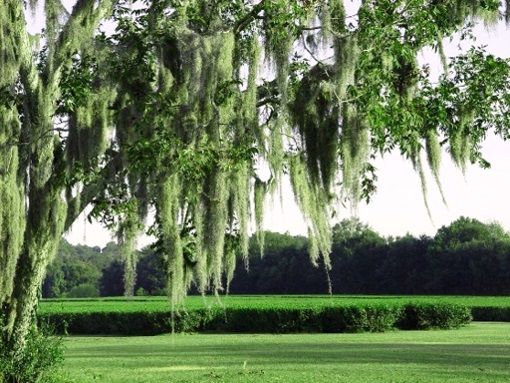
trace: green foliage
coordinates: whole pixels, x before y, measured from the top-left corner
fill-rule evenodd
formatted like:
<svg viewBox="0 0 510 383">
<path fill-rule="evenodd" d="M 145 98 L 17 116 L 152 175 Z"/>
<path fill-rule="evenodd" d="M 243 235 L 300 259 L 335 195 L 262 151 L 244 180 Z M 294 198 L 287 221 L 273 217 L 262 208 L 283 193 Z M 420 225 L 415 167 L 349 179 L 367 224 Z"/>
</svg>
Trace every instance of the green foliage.
<svg viewBox="0 0 510 383">
<path fill-rule="evenodd" d="M 460 247 L 473 245 L 475 242 L 490 243 L 495 241 L 510 242 L 510 233 L 507 233 L 499 223 L 495 222 L 486 224 L 476 219 L 465 217 L 461 217 L 449 225 L 441 227 L 436 234 L 434 238 L 434 244 L 439 247 L 440 251 L 454 250 Z"/>
<path fill-rule="evenodd" d="M 144 249 L 139 256 L 139 260 L 137 264 L 137 280 L 136 289 L 137 291 L 141 289 L 148 295 L 166 295 L 166 279 L 162 255 L 149 249 Z M 111 296 L 111 294 L 103 294 L 103 296 Z"/>
<path fill-rule="evenodd" d="M 122 296 L 124 293 L 124 285 L 123 281 L 124 269 L 124 264 L 119 260 L 114 260 L 107 267 L 103 268 L 101 276 L 99 280 L 99 288 L 101 296 Z"/>
<path fill-rule="evenodd" d="M 351 254 L 356 251 L 356 246 L 363 246 L 364 244 L 371 243 L 373 247 L 376 244 L 383 244 L 387 241 L 367 225 L 361 222 L 359 219 L 354 218 L 352 219 L 345 219 L 341 221 L 333 227 L 333 242 L 335 251 L 346 252 L 350 252 Z"/>
<path fill-rule="evenodd" d="M 409 329 L 448 329 L 457 328 L 469 322 L 473 319 L 470 308 L 464 306 L 447 304 L 443 303 L 444 304 L 427 304 L 409 305 L 405 307 L 405 315 L 401 320 L 399 327 Z"/>
<path fill-rule="evenodd" d="M 332 267 L 329 276 L 334 294 L 421 294 L 508 295 L 510 291 L 510 242 L 507 234 L 498 223 L 485 224 L 472 219 L 461 218 L 448 226 L 440 228 L 433 238 L 427 236 L 415 237 L 408 235 L 396 238 L 384 238 L 367 226 L 357 220 L 343 220 L 333 228 L 333 242 L 330 257 Z M 322 294 L 328 291 L 327 278 L 322 267 L 316 268 L 307 263 L 309 243 L 304 238 L 266 232 L 266 248 L 264 258 L 260 259 L 258 248 L 255 243 L 250 251 L 250 271 L 242 270 L 242 262 L 238 260 L 238 267 L 230 287 L 230 292 L 234 294 Z"/>
<path fill-rule="evenodd" d="M 119 249 L 122 256 L 124 267 L 123 279 L 124 283 L 124 295 L 131 298 L 134 294 L 136 281 L 136 273 L 137 253 L 135 249 L 137 235 L 141 227 L 138 223 L 138 218 L 136 210 L 136 202 L 132 210 L 128 211 L 123 221 L 119 225 L 117 234 L 119 242 Z"/>
<path fill-rule="evenodd" d="M 418 238 L 409 235 L 398 238 L 383 238 L 366 225 L 356 220 L 343 220 L 333 228 L 330 277 L 333 293 L 386 294 L 443 294 L 504 295 L 510 292 L 508 258 L 510 246 L 507 233 L 496 223 L 484 224 L 473 219 L 461 218 L 448 226 L 440 228 L 433 238 L 423 236 Z M 308 262 L 308 240 L 304 237 L 268 232 L 264 232 L 265 242 L 264 257 L 260 258 L 261 250 L 255 235 L 249 242 L 249 271 L 245 270 L 242 256 L 231 257 L 229 267 L 235 262 L 235 269 L 229 291 L 233 294 L 322 294 L 328 292 L 327 281 L 322 264 L 317 268 Z M 102 296 L 123 295 L 123 265 L 118 254 L 118 246 L 112 243 L 102 250 L 81 246 L 72 246 L 63 242 L 55 260 L 49 270 L 43 289 L 43 297 L 58 297 L 70 291 L 73 286 L 90 283 L 99 287 Z M 138 253 L 136 291 L 142 289 L 149 295 L 166 295 L 166 266 L 163 254 L 148 248 Z M 184 259 L 193 263 L 196 243 L 192 228 L 190 233 L 186 240 Z M 234 230 L 232 235 L 226 237 L 225 249 L 231 251 L 237 247 L 239 238 Z"/>
<path fill-rule="evenodd" d="M 97 290 L 98 282 L 103 270 L 117 255 L 112 253 L 112 248 L 107 246 L 103 251 L 98 247 L 93 248 L 81 245 L 74 246 L 62 239 L 59 245 L 55 258 L 48 268 L 45 279 L 42 286 L 42 296 L 46 298 L 49 297 L 59 297 L 68 293 L 75 287 L 82 284 L 93 285 Z"/>
<path fill-rule="evenodd" d="M 190 310 L 228 306 L 233 307 L 266 307 L 269 299 L 272 307 L 284 307 L 305 308 L 329 306 L 333 304 L 340 306 L 353 305 L 372 305 L 379 306 L 383 304 L 404 306 L 408 304 L 418 304 L 427 303 L 431 304 L 444 303 L 472 307 L 485 307 L 504 308 L 510 306 L 510 296 L 468 296 L 434 295 L 430 296 L 422 295 L 300 295 L 293 295 L 230 295 L 222 297 L 220 301 L 215 297 L 205 297 L 198 295 L 191 295 L 186 298 L 184 303 L 186 308 Z M 45 299 L 40 302 L 40 314 L 51 313 L 110 312 L 114 311 L 131 312 L 138 312 L 144 310 L 162 312 L 168 312 L 168 299 L 164 296 L 157 297 L 134 297 L 130 300 L 120 297 L 109 297 L 85 299 Z"/>
<path fill-rule="evenodd" d="M 52 373 L 63 361 L 63 343 L 62 338 L 55 336 L 48 325 L 43 325 L 38 329 L 33 325 L 27 335 L 25 350 L 13 356 L 8 348 L 3 345 L 0 349 L 0 382 L 5 383 L 21 383 L 25 382 L 44 383 L 52 383 Z"/>
<path fill-rule="evenodd" d="M 67 334 L 114 335 L 153 335 L 172 332 L 170 312 L 159 312 L 143 311 L 126 313 L 116 312 L 94 312 L 65 314 L 67 313 L 45 314 L 41 315 L 41 320 L 51 322 L 55 327 L 56 331 Z"/>
<path fill-rule="evenodd" d="M 437 181 L 440 146 L 446 147 L 461 170 L 468 161 L 488 165 L 479 151 L 488 129 L 507 139 L 510 98 L 509 62 L 487 54 L 477 47 L 445 64 L 447 70 L 436 85 L 416 58 L 427 46 L 442 51 L 441 41 L 459 31 L 469 37 L 472 22 L 482 18 L 487 24 L 497 20 L 499 1 L 411 1 L 376 0 L 362 1 L 355 17 L 346 16 L 342 1 L 264 0 L 256 3 L 240 1 L 141 1 L 139 7 L 129 7 L 129 1 L 79 1 L 69 15 L 59 0 L 45 0 L 43 6 L 45 25 L 41 38 L 28 34 L 23 5 L 34 11 L 38 2 L 0 1 L 0 91 L 0 153 L 0 232 L 1 303 L 9 315 L 1 325 L 11 346 L 22 352 L 46 270 L 63 232 L 89 204 L 95 205 L 92 215 L 118 231 L 124 240 L 128 274 L 126 288 L 131 294 L 134 288 L 134 232 L 152 207 L 157 215 L 151 232 L 158 235 L 158 249 L 164 256 L 170 296 L 174 305 L 180 303 L 194 280 L 201 292 L 221 292 L 232 278 L 236 247 L 246 260 L 252 199 L 260 205 L 260 188 L 250 188 L 257 176 L 257 163 L 267 162 L 271 176 L 266 191 L 276 191 L 284 173 L 290 173 L 294 194 L 309 226 L 311 261 L 330 269 L 332 202 L 346 195 L 353 208 L 361 197 L 368 198 L 374 189 L 375 170 L 368 161 L 371 155 L 397 150 L 411 161 L 424 180 L 420 154 L 425 150 Z M 110 36 L 98 31 L 99 24 L 111 15 L 117 30 Z M 62 278 L 55 274 L 55 293 L 62 293 Z M 271 65 L 262 66 L 261 51 Z M 332 190 L 342 178 L 341 190 Z"/>
<path fill-rule="evenodd" d="M 69 298 L 88 298 L 97 297 L 99 296 L 99 292 L 97 287 L 92 284 L 82 284 L 75 286 L 65 295 Z"/>
<path fill-rule="evenodd" d="M 79 308 L 83 301 L 74 301 L 65 303 L 71 310 L 49 310 L 41 314 L 42 319 L 59 326 L 58 330 L 73 334 L 103 334 L 150 335 L 171 332 L 196 332 L 211 331 L 265 333 L 324 332 L 381 332 L 401 328 L 409 329 L 456 328 L 471 321 L 471 310 L 466 306 L 453 303 L 422 303 L 419 298 L 395 299 L 392 303 L 382 298 L 374 298 L 373 304 L 362 298 L 358 300 L 349 298 L 327 299 L 312 296 L 307 298 L 297 296 L 297 301 L 290 297 L 241 297 L 225 307 L 217 306 L 205 307 L 198 304 L 183 310 L 170 311 L 163 305 L 148 308 L 148 301 L 143 300 L 144 309 L 134 306 L 132 311 L 128 308 L 134 301 L 122 302 L 116 308 L 103 301 L 103 307 L 92 304 L 88 310 L 85 305 Z"/>
<path fill-rule="evenodd" d="M 72 58 L 70 67 L 63 70 L 62 77 L 60 81 L 61 97 L 57 111 L 58 114 L 65 115 L 70 112 L 73 112 L 77 110 L 79 106 L 85 105 L 87 99 L 90 95 L 93 88 L 93 81 L 97 73 L 97 62 L 91 57 L 80 57 L 77 55 Z"/>
<path fill-rule="evenodd" d="M 160 237 L 160 244 L 176 244 L 160 248 L 170 263 L 170 292 L 177 302 L 194 278 L 202 292 L 223 290 L 221 274 L 226 271 L 231 278 L 234 252 L 225 236 L 235 234 L 241 237 L 239 252 L 246 258 L 249 213 L 254 209 L 257 228 L 261 231 L 263 196 L 275 190 L 284 171 L 290 174 L 295 197 L 309 225 L 311 261 L 329 267 L 331 202 L 339 195 L 355 207 L 360 198 L 370 199 L 377 177 L 369 158 L 377 153 L 397 149 L 412 161 L 424 182 L 421 152 L 426 152 L 429 165 L 439 186 L 440 151 L 445 136 L 455 160 L 461 167 L 465 158 L 476 158 L 481 135 L 468 134 L 471 118 L 462 113 L 454 127 L 451 114 L 431 112 L 440 109 L 472 110 L 463 106 L 476 92 L 475 74 L 493 76 L 491 82 L 503 87 L 507 81 L 505 61 L 485 60 L 483 50 L 447 64 L 448 70 L 437 85 L 430 82 L 426 68 L 420 68 L 416 57 L 423 48 L 431 46 L 441 51 L 441 41 L 463 27 L 469 17 L 479 17 L 490 22 L 498 11 L 494 4 L 459 2 L 453 4 L 422 1 L 404 5 L 398 1 L 363 2 L 358 11 L 356 24 L 347 18 L 342 2 L 265 1 L 255 4 L 217 1 L 207 7 L 202 1 L 174 3 L 170 17 L 162 19 L 165 5 L 143 8 L 132 13 L 122 6 L 117 9 L 118 29 L 112 38 L 104 38 L 105 43 L 123 54 L 111 64 L 123 84 L 118 96 L 120 150 L 126 149 L 132 181 L 127 188 L 133 195 L 141 179 L 155 184 L 143 198 L 144 203 L 154 203 L 160 217 L 151 231 Z M 268 162 L 271 177 L 263 183 L 254 170 L 261 159 Z M 191 262 L 183 261 L 184 247 L 191 229 L 195 253 Z M 480 109 L 474 112 L 483 123 L 491 125 L 498 113 Z M 165 202 L 161 191 L 168 183 L 184 185 L 172 191 L 171 203 Z M 270 62 L 267 79 L 261 77 L 260 47 Z M 321 60 L 326 46 L 333 46 L 333 57 Z M 463 90 L 473 88 L 457 101 L 448 97 Z M 165 209 L 170 209 L 174 226 L 168 224 Z M 143 87 L 132 83 L 127 78 L 142 80 Z M 108 210 L 108 197 L 100 208 Z M 341 190 L 332 190 L 341 179 Z M 496 87 L 491 86 L 488 94 L 494 95 Z M 500 106 L 503 111 L 507 101 L 502 100 Z"/>
<path fill-rule="evenodd" d="M 323 318 L 324 332 L 347 332 L 351 333 L 368 332 L 383 332 L 395 329 L 397 323 L 402 316 L 402 307 L 396 306 L 387 306 L 383 305 L 365 306 L 360 304 L 355 306 L 348 306 L 337 308 L 326 309 Z"/>
</svg>

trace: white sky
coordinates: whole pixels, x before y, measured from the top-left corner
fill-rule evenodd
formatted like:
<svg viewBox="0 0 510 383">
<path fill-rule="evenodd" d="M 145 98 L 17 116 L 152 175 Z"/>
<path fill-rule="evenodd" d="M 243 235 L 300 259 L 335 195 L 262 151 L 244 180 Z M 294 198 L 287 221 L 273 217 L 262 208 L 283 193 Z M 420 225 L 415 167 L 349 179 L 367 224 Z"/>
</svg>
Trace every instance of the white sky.
<svg viewBox="0 0 510 383">
<path fill-rule="evenodd" d="M 483 147 L 484 156 L 492 165 L 491 169 L 483 170 L 475 165 L 469 166 L 464 176 L 452 163 L 444 152 L 441 179 L 448 206 L 444 205 L 433 179 L 430 173 L 428 179 L 428 198 L 432 219 L 428 216 L 423 200 L 419 176 L 412 168 L 411 164 L 405 161 L 397 154 L 387 155 L 375 164 L 378 170 L 377 192 L 369 205 L 361 204 L 358 211 L 359 218 L 383 236 L 399 236 L 410 233 L 416 236 L 423 234 L 432 235 L 443 225 L 447 225 L 462 215 L 478 219 L 484 222 L 499 221 L 505 229 L 510 231 L 510 142 L 505 142 L 490 135 Z M 267 230 L 297 234 L 306 234 L 306 228 L 295 204 L 288 184 L 284 188 L 284 196 L 283 207 L 279 203 L 279 198 L 267 206 L 265 225 Z M 65 237 L 72 243 L 82 243 L 92 246 L 103 246 L 112 239 L 111 235 L 96 224 L 88 224 L 82 216 Z M 487 45 L 489 52 L 501 57 L 509 57 L 506 39 L 510 36 L 509 31 L 503 26 L 489 32 L 482 27 L 478 29 L 476 45 Z M 452 43 L 446 52 L 450 56 L 456 54 L 456 43 Z M 349 217 L 349 210 L 339 210 L 340 219 Z M 146 244 L 148 239 L 141 239 L 140 244 Z"/>
</svg>

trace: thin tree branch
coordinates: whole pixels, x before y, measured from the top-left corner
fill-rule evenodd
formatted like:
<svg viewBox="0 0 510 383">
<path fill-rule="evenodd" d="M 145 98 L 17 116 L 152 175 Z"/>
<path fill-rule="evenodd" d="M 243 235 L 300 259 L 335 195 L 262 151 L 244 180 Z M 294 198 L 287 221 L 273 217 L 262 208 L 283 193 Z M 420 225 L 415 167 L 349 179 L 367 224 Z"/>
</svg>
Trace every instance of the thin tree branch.
<svg viewBox="0 0 510 383">
<path fill-rule="evenodd" d="M 313 52 L 309 48 L 303 36 L 301 36 L 303 46 L 306 51 L 311 57 L 314 60 L 320 65 L 324 65 L 323 61 L 317 58 Z"/>
<path fill-rule="evenodd" d="M 233 30 L 235 34 L 239 33 L 254 19 L 260 18 L 259 14 L 264 8 L 264 6 L 266 2 L 266 0 L 261 0 L 259 3 L 254 6 L 250 12 L 246 14 L 243 18 L 236 23 Z"/>
<path fill-rule="evenodd" d="M 121 155 L 118 151 L 99 173 L 96 181 L 85 185 L 79 194 L 68 202 L 68 211 L 64 228 L 66 232 L 76 220 L 78 217 L 84 210 L 98 195 L 101 191 L 105 190 L 107 184 L 111 177 L 120 171 L 122 167 L 122 159 Z"/>
<path fill-rule="evenodd" d="M 299 25 L 295 25 L 296 28 L 301 31 L 311 31 L 320 30 L 324 28 L 322 26 L 312 27 L 304 27 Z"/>
</svg>

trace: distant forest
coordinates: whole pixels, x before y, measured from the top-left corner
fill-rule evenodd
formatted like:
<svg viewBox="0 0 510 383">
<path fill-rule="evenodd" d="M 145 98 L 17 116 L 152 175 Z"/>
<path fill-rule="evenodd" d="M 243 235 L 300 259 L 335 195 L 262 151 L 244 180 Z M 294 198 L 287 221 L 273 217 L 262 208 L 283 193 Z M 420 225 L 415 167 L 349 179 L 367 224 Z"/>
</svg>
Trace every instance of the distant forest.
<svg viewBox="0 0 510 383">
<path fill-rule="evenodd" d="M 243 260 L 239 259 L 233 280 L 229 287 L 229 294 L 327 294 L 330 282 L 333 294 L 379 294 L 510 295 L 510 234 L 497 223 L 483 223 L 475 219 L 461 217 L 448 226 L 441 227 L 433 237 L 421 236 L 383 237 L 366 225 L 355 219 L 342 221 L 333 228 L 332 269 L 327 272 L 323 264 L 312 265 L 308 256 L 308 242 L 305 237 L 271 232 L 265 232 L 265 244 L 262 252 L 255 237 L 251 239 L 249 263 L 246 267 Z M 80 245 L 74 246 L 63 240 L 60 245 L 57 256 L 49 269 L 42 290 L 43 297 L 86 297 L 123 295 L 123 264 L 117 245 L 111 241 L 104 249 Z M 137 295 L 165 295 L 165 272 L 163 257 L 148 247 L 138 252 L 137 277 L 135 291 Z"/>
</svg>

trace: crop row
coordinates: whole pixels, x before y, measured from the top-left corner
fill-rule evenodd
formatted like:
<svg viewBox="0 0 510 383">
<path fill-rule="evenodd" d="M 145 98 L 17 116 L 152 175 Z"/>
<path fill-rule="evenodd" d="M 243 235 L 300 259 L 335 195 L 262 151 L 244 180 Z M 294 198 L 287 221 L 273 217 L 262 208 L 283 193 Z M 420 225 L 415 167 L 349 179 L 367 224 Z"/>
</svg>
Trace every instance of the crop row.
<svg viewBox="0 0 510 383">
<path fill-rule="evenodd" d="M 222 296 L 222 298 L 194 296 L 187 297 L 181 308 L 188 310 L 220 308 L 224 307 L 233 308 L 266 308 L 271 309 L 282 308 L 305 309 L 363 305 L 403 306 L 411 304 L 450 304 L 466 306 L 472 308 L 475 320 L 486 320 L 491 315 L 486 313 L 490 308 L 498 312 L 499 317 L 506 310 L 510 310 L 510 297 L 483 297 L 461 296 L 376 296 L 302 295 L 282 296 L 278 295 L 258 296 Z M 88 313 L 110 313 L 115 312 L 124 313 L 145 311 L 154 312 L 167 312 L 171 309 L 167 297 L 134 297 L 130 299 L 117 297 L 115 298 L 72 299 L 54 299 L 42 300 L 39 307 L 39 312 L 43 314 Z"/>
<path fill-rule="evenodd" d="M 471 311 L 468 307 L 446 303 L 420 303 L 401 305 L 352 305 L 299 308 L 293 307 L 252 307 L 202 308 L 190 310 L 158 311 L 121 312 L 123 311 L 68 313 L 39 313 L 40 322 L 48 324 L 59 333 L 76 334 L 111 334 L 134 335 L 152 335 L 171 332 L 236 332 L 265 333 L 326 332 L 330 333 L 345 332 L 379 332 L 397 329 L 423 329 L 438 328 L 445 329 L 456 328 L 471 321 Z"/>
</svg>

